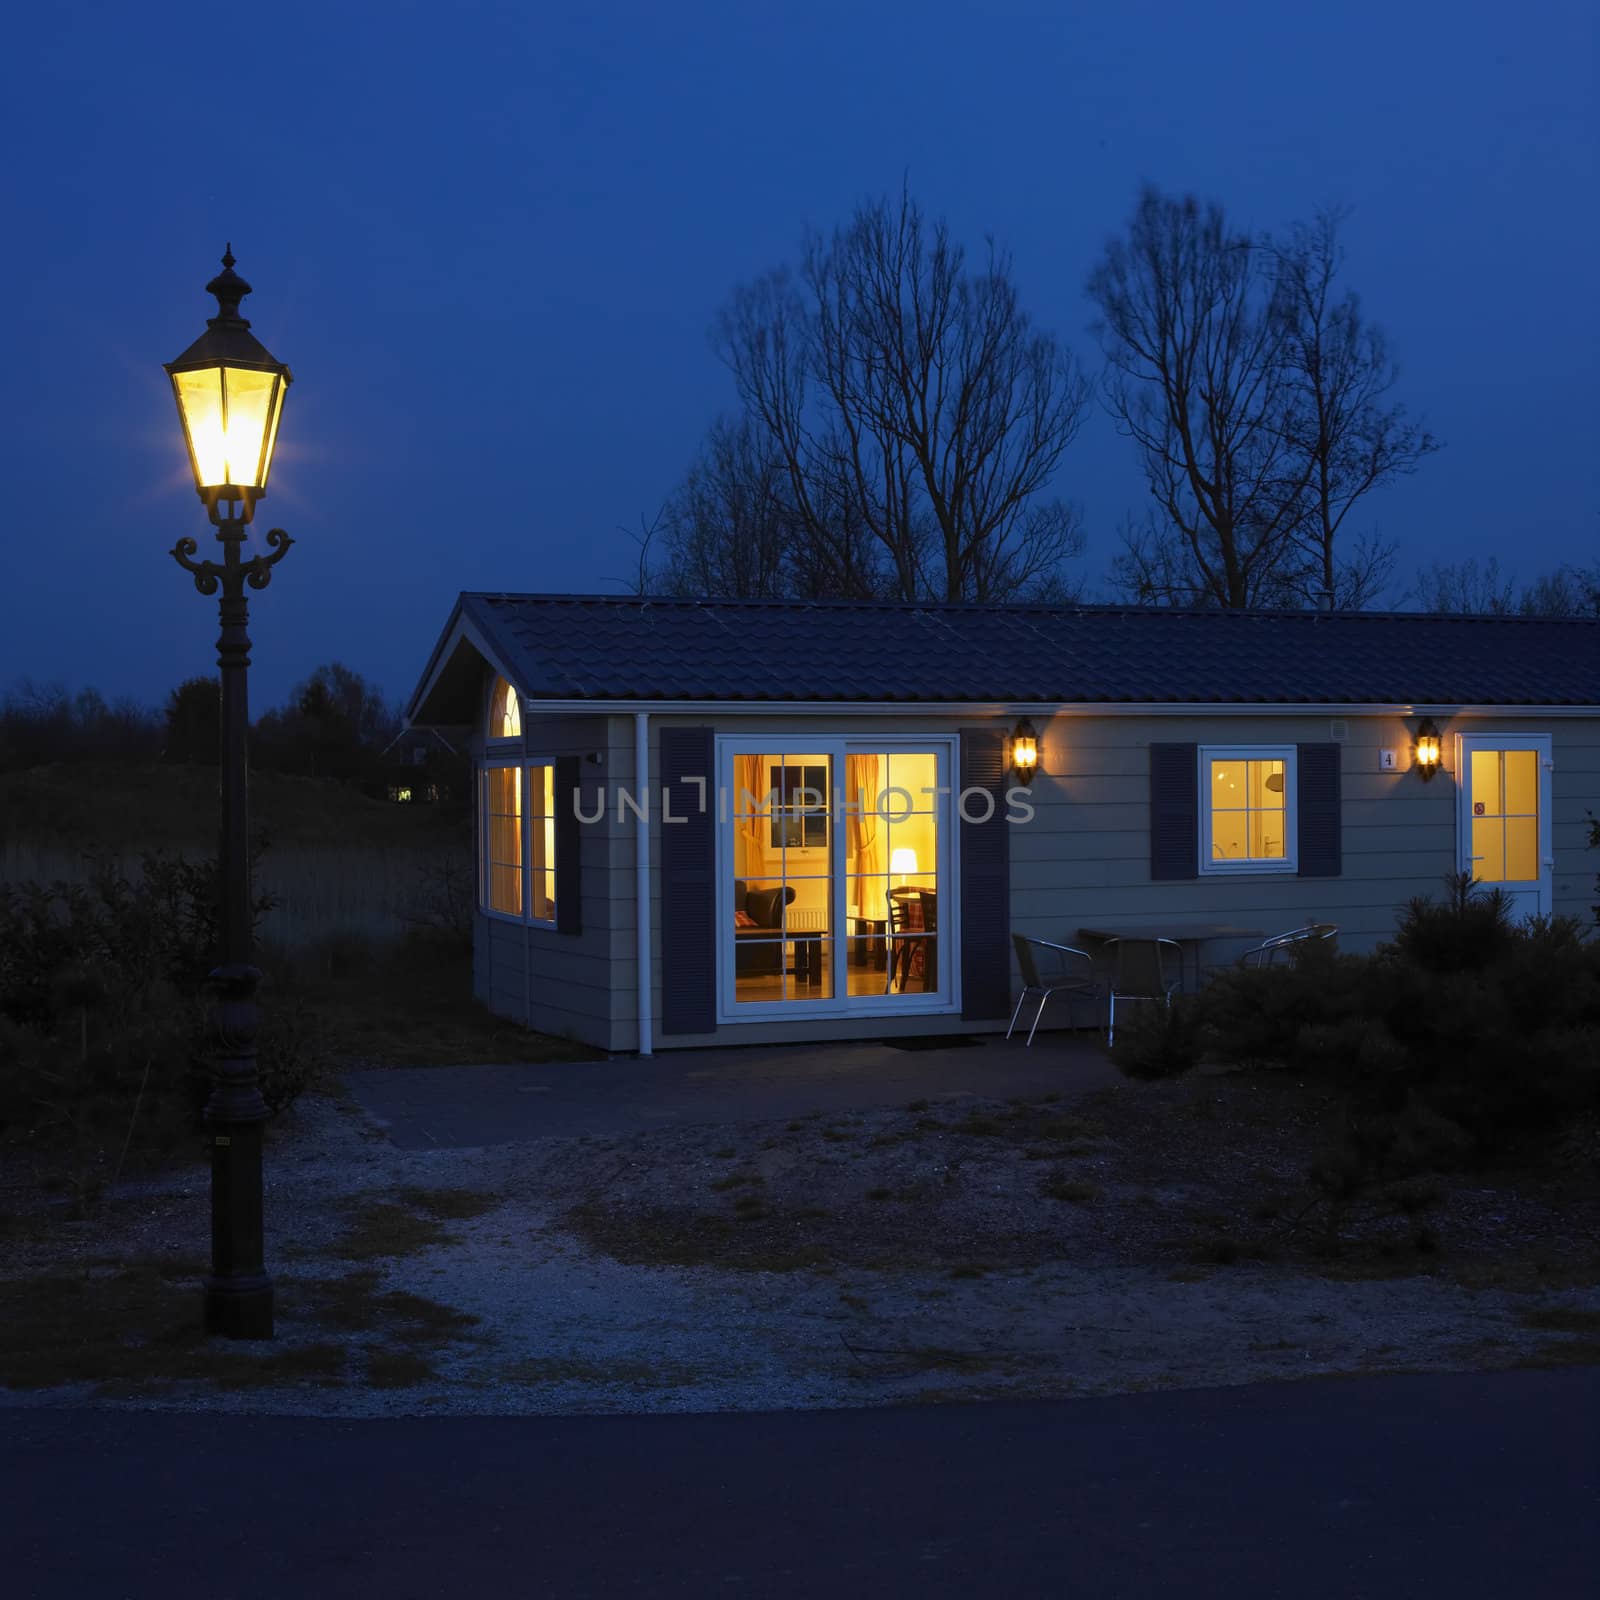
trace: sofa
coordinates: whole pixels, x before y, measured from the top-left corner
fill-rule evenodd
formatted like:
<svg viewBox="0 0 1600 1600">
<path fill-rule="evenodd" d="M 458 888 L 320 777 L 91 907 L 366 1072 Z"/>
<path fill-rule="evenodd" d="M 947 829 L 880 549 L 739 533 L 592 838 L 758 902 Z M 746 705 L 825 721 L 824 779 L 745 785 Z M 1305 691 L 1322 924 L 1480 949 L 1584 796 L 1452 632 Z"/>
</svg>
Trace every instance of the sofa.
<svg viewBox="0 0 1600 1600">
<path fill-rule="evenodd" d="M 736 914 L 742 911 L 751 919 L 752 927 L 738 927 L 736 917 L 735 940 L 736 976 L 745 977 L 778 974 L 784 970 L 784 941 L 773 932 L 781 928 L 783 908 L 794 901 L 796 893 L 794 887 L 749 888 L 745 880 L 734 879 L 733 909 Z"/>
</svg>

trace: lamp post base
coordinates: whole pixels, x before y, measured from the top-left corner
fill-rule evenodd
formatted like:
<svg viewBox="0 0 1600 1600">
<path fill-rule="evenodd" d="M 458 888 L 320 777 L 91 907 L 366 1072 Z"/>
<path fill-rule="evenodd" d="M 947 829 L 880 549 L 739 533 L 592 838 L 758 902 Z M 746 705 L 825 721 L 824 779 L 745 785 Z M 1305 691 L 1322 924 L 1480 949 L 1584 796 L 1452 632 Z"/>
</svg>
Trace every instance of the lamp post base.
<svg viewBox="0 0 1600 1600">
<path fill-rule="evenodd" d="M 207 1334 L 234 1339 L 267 1340 L 274 1338 L 274 1292 L 270 1278 L 263 1273 L 247 1277 L 220 1279 L 209 1277 L 204 1282 L 205 1330 Z"/>
</svg>

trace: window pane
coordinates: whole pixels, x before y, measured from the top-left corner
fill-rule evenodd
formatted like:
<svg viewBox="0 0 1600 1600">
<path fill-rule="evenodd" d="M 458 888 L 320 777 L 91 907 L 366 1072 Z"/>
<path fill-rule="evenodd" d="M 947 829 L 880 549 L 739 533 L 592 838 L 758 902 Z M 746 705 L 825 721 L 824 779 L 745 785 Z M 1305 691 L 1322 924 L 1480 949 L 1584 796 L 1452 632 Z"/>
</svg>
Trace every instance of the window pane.
<svg viewBox="0 0 1600 1600">
<path fill-rule="evenodd" d="M 1473 750 L 1470 754 L 1470 795 L 1475 816 L 1492 817 L 1502 815 L 1501 792 L 1501 752 L 1492 750 Z"/>
<path fill-rule="evenodd" d="M 853 937 L 847 941 L 846 953 L 848 993 L 853 996 L 863 995 L 880 996 L 884 993 L 888 982 L 888 940 L 880 934 L 867 937 Z"/>
<path fill-rule="evenodd" d="M 1476 859 L 1472 862 L 1473 878 L 1491 883 L 1504 881 L 1504 823 L 1497 817 L 1475 817 L 1472 822 L 1472 854 Z M 1479 753 L 1474 752 L 1474 766 Z"/>
<path fill-rule="evenodd" d="M 937 783 L 937 757 L 931 752 L 896 753 L 889 754 L 887 760 L 888 772 L 887 785 L 909 793 L 911 808 L 920 812 L 932 811 L 938 797 L 931 793 Z M 906 805 L 905 796 L 897 795 L 894 799 L 894 812 L 904 812 Z"/>
<path fill-rule="evenodd" d="M 1211 803 L 1214 810 L 1242 807 L 1246 802 L 1246 762 L 1235 760 L 1213 760 L 1211 764 Z"/>
<path fill-rule="evenodd" d="M 1248 813 L 1243 811 L 1222 811 L 1214 810 L 1212 816 L 1212 859 L 1217 860 L 1237 860 L 1247 858 L 1249 853 Z"/>
<path fill-rule="evenodd" d="M 786 965 L 784 998 L 810 1001 L 832 997 L 833 940 L 819 935 L 801 935 L 791 941 Z"/>
<path fill-rule="evenodd" d="M 506 680 L 497 679 L 491 700 L 489 738 L 519 737 L 521 732 L 520 719 L 520 706 L 515 694 Z"/>
<path fill-rule="evenodd" d="M 555 916 L 554 875 L 553 871 L 535 870 L 530 873 L 531 915 L 536 920 L 553 921 Z"/>
<path fill-rule="evenodd" d="M 1505 824 L 1505 851 L 1504 876 L 1507 881 L 1533 881 L 1539 877 L 1538 851 L 1538 823 L 1535 817 L 1508 818 Z"/>
<path fill-rule="evenodd" d="M 933 871 L 937 861 L 937 820 L 932 814 L 915 814 L 887 825 L 888 867 L 891 880 L 896 884 L 909 882 Z M 927 886 L 933 887 L 931 878 Z"/>
<path fill-rule="evenodd" d="M 522 916 L 522 875 L 520 867 L 496 866 L 490 868 L 490 909 L 514 916 Z"/>
<path fill-rule="evenodd" d="M 1538 757 L 1534 751 L 1510 750 L 1504 753 L 1504 807 L 1506 815 L 1536 816 L 1538 807 Z"/>
<path fill-rule="evenodd" d="M 1283 810 L 1263 810 L 1249 811 L 1250 856 L 1263 859 L 1282 859 L 1286 854 L 1285 825 L 1285 814 Z"/>
</svg>

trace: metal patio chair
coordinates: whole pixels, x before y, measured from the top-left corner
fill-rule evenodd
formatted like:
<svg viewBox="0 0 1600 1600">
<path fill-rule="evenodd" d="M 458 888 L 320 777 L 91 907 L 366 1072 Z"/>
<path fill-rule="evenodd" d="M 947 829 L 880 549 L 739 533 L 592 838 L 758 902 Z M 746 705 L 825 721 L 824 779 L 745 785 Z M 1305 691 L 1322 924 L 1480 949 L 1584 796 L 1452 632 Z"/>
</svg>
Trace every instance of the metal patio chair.
<svg viewBox="0 0 1600 1600">
<path fill-rule="evenodd" d="M 1239 965 L 1247 969 L 1258 969 L 1274 965 L 1281 959 L 1292 959 L 1295 947 L 1314 941 L 1330 940 L 1337 936 L 1339 930 L 1336 924 L 1313 923 L 1267 938 L 1263 943 L 1243 953 L 1239 959 Z"/>
<path fill-rule="evenodd" d="M 1095 977 L 1093 959 L 1088 953 L 1076 948 L 1014 933 L 1012 938 L 1024 986 L 1013 1013 L 1006 1037 L 1011 1037 L 1024 1004 L 1033 993 L 1039 996 L 1038 1007 L 1025 1043 L 1030 1046 L 1047 1002 L 1056 994 L 1067 997 L 1070 1026 L 1072 999 L 1089 998 L 1098 1004 L 1102 991 Z"/>
<path fill-rule="evenodd" d="M 1107 1045 L 1114 1043 L 1115 1013 L 1118 999 L 1158 999 L 1170 1008 L 1172 996 L 1182 985 L 1182 951 L 1178 941 L 1166 938 L 1146 939 L 1116 938 L 1105 941 L 1114 963 L 1110 990 Z"/>
</svg>

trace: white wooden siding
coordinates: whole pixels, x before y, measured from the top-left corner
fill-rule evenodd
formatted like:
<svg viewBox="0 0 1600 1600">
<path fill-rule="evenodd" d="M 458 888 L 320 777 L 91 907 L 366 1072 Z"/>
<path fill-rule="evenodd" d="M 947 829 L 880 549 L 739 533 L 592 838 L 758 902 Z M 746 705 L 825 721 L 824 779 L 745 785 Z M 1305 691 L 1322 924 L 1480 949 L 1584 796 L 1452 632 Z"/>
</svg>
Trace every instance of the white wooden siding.
<svg viewBox="0 0 1600 1600">
<path fill-rule="evenodd" d="M 1456 863 L 1454 732 L 1549 732 L 1553 742 L 1554 910 L 1590 922 L 1600 851 L 1587 850 L 1586 811 L 1600 812 L 1600 719 L 1468 716 L 1441 721 L 1446 768 L 1427 784 L 1409 767 L 1415 720 L 1396 716 L 1118 716 L 1112 713 L 1033 718 L 1040 734 L 1041 768 L 1030 792 L 1036 818 L 1011 829 L 1012 927 L 1017 932 L 1073 941 L 1080 926 L 1220 919 L 1273 932 L 1313 918 L 1340 924 L 1342 949 L 1367 951 L 1392 934 L 1397 914 L 1412 895 L 1438 895 Z M 1257 876 L 1154 883 L 1149 876 L 1149 746 L 1156 743 L 1342 743 L 1343 859 L 1340 877 Z M 532 1026 L 623 1051 L 638 1047 L 633 818 L 617 822 L 616 790 L 633 787 L 633 718 L 619 714 L 608 718 L 524 718 L 530 754 L 604 751 L 604 765 L 584 768 L 585 807 L 593 811 L 594 786 L 603 782 L 608 800 L 605 820 L 583 829 L 583 933 L 576 938 L 479 919 L 479 927 L 493 926 L 493 1009 L 524 1021 L 523 976 L 501 935 L 529 940 Z M 996 724 L 982 717 L 770 716 L 743 711 L 715 716 L 651 716 L 651 771 L 656 773 L 661 725 L 712 726 L 720 733 L 770 732 L 778 745 L 808 734 L 949 732 Z M 908 1017 L 727 1024 L 710 1035 L 655 1035 L 655 1048 L 973 1030 L 957 1018 Z M 1378 754 L 1386 747 L 1400 752 L 1400 770 L 1382 771 Z M 1207 947 L 1208 961 L 1231 960 L 1241 944 Z M 659 953 L 659 877 L 652 885 L 652 924 Z M 652 858 L 659 863 L 659 816 L 652 793 Z M 1331 720 L 1344 722 L 1345 738 L 1333 741 Z M 658 975 L 653 1014 L 662 1014 Z"/>
</svg>

